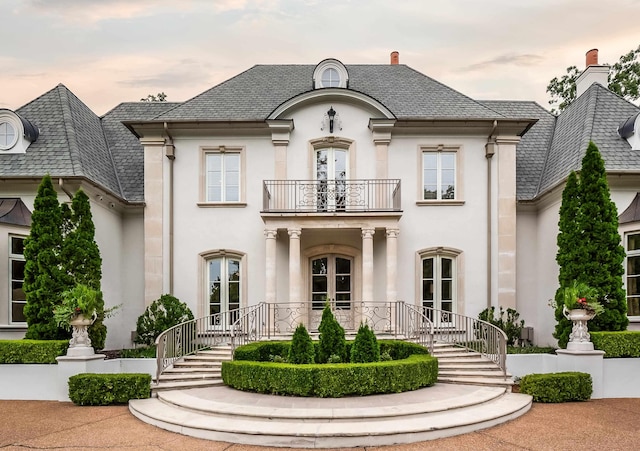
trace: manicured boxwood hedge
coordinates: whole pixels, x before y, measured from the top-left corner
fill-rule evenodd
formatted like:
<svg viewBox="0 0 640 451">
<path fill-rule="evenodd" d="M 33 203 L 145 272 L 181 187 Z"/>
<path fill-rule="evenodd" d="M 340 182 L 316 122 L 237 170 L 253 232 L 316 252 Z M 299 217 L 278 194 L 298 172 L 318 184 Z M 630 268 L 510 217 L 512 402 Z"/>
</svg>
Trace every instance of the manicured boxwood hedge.
<svg viewBox="0 0 640 451">
<path fill-rule="evenodd" d="M 640 331 L 621 331 L 619 332 L 590 332 L 591 338 L 595 349 L 605 351 L 604 358 L 635 358 L 640 357 Z"/>
<path fill-rule="evenodd" d="M 255 343 L 237 348 L 234 355 L 235 361 L 222 362 L 222 379 L 228 385 L 238 389 L 256 392 L 300 396 L 335 397 L 403 392 L 432 385 L 437 381 L 438 367 L 437 359 L 429 355 L 426 349 L 418 345 L 400 341 L 381 341 L 381 353 L 387 352 L 393 357 L 401 360 L 356 364 L 319 364 L 297 365 L 269 362 L 269 357 L 276 355 L 284 356 L 288 350 L 288 342 L 267 342 Z"/>
<path fill-rule="evenodd" d="M 287 359 L 290 345 L 290 341 L 271 341 L 267 342 L 257 342 L 237 347 L 234 353 L 234 360 L 246 360 L 264 362 L 269 362 L 273 356 L 279 356 Z M 409 342 L 398 340 L 378 340 L 381 354 L 388 353 L 393 360 L 400 360 L 414 354 L 428 354 L 428 350 L 422 346 Z M 354 341 L 346 341 L 346 354 L 350 355 L 352 345 Z M 314 342 L 317 357 L 319 342 Z"/>
<path fill-rule="evenodd" d="M 69 340 L 24 340 L 0 340 L 0 364 L 57 364 L 56 357 L 66 354 L 69 344 Z"/>
<path fill-rule="evenodd" d="M 106 374 L 83 373 L 69 377 L 69 383 L 69 397 L 75 404 L 82 405 L 98 405 L 125 404 L 131 399 L 142 399 L 150 397 L 150 393 L 151 375 L 142 373 L 124 373 Z"/>
<path fill-rule="evenodd" d="M 520 382 L 520 392 L 531 395 L 534 402 L 555 403 L 574 401 L 585 401 L 591 398 L 592 390 L 592 379 L 589 374 L 580 372 L 561 372 L 559 373 L 535 374 L 530 374 L 523 377 Z"/>
</svg>

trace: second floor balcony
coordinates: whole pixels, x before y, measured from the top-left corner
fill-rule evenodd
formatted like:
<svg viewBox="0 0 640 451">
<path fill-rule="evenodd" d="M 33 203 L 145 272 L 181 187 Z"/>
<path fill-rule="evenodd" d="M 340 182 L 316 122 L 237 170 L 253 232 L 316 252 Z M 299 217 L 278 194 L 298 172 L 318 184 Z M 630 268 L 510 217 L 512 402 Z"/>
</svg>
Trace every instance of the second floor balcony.
<svg viewBox="0 0 640 451">
<path fill-rule="evenodd" d="M 360 179 L 356 180 L 264 180 L 263 185 L 263 213 L 320 213 L 397 212 L 401 211 L 401 185 L 399 179 Z"/>
</svg>

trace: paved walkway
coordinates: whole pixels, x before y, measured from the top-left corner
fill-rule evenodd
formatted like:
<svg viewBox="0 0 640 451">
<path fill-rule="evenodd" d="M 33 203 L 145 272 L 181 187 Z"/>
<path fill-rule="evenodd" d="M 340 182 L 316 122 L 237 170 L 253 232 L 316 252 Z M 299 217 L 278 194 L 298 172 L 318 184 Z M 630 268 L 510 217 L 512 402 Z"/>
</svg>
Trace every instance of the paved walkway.
<svg viewBox="0 0 640 451">
<path fill-rule="evenodd" d="M 65 450 L 134 450 L 157 451 L 162 450 L 255 451 L 272 451 L 276 449 L 208 441 L 180 435 L 159 429 L 138 420 L 129 413 L 127 406 L 83 407 L 52 401 L 0 401 L 0 450 L 46 449 Z M 640 449 L 640 428 L 637 423 L 640 416 L 640 398 L 593 400 L 581 403 L 547 404 L 535 404 L 527 414 L 508 423 L 478 432 L 444 439 L 398 446 L 368 447 L 366 451 L 479 450 L 505 451 L 510 450 L 627 450 Z"/>
</svg>

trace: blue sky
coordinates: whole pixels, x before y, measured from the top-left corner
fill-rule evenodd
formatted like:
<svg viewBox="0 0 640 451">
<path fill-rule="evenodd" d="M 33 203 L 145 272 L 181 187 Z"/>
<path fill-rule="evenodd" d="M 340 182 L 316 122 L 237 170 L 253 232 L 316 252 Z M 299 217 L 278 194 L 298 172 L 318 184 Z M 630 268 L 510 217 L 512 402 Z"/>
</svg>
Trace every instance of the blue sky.
<svg viewBox="0 0 640 451">
<path fill-rule="evenodd" d="M 400 61 L 475 99 L 534 100 L 547 107 L 546 85 L 552 77 L 564 74 L 568 65 L 584 66 L 586 50 L 599 48 L 600 63 L 615 63 L 621 54 L 640 46 L 640 29 L 635 18 L 640 17 L 640 0 L 435 0 L 343 0 L 336 2 L 309 0 L 1 0 L 0 5 L 2 51 L 0 57 L 0 108 L 16 109 L 62 82 L 99 115 L 123 101 L 136 101 L 150 93 L 165 92 L 171 101 L 184 101 L 256 64 L 315 64 L 325 58 L 336 58 L 347 64 L 388 64 L 390 51 L 400 51 Z"/>
</svg>

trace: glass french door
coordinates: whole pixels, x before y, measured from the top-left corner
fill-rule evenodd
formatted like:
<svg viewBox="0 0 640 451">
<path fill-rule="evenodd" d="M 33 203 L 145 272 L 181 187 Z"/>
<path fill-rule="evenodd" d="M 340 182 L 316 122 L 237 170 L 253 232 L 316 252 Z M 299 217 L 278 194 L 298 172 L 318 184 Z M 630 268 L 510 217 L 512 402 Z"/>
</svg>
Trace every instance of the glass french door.
<svg viewBox="0 0 640 451">
<path fill-rule="evenodd" d="M 454 313 L 455 299 L 455 259 L 444 256 L 434 256 L 422 258 L 422 305 L 427 308 L 425 312 L 428 318 L 436 324 L 450 324 L 453 320 L 452 315 L 446 314 L 449 312 Z M 442 311 L 441 315 L 436 316 L 431 309 Z"/>
<path fill-rule="evenodd" d="M 336 318 L 345 329 L 353 329 L 352 303 L 353 285 L 353 260 L 348 257 L 330 254 L 311 259 L 311 282 L 310 329 L 316 330 L 320 322 L 325 303 L 329 302 L 333 307 Z"/>
<path fill-rule="evenodd" d="M 212 317 L 212 327 L 226 330 L 237 318 L 237 310 L 240 306 L 241 285 L 240 260 L 232 257 L 219 257 L 208 260 L 208 275 L 209 315 L 222 314 Z"/>
<path fill-rule="evenodd" d="M 317 187 L 317 193 L 316 198 L 318 211 L 329 211 L 344 210 L 346 205 L 346 181 L 348 177 L 348 151 L 344 149 L 330 148 L 316 150 L 314 164 Z"/>
</svg>

